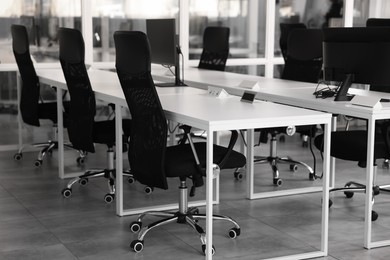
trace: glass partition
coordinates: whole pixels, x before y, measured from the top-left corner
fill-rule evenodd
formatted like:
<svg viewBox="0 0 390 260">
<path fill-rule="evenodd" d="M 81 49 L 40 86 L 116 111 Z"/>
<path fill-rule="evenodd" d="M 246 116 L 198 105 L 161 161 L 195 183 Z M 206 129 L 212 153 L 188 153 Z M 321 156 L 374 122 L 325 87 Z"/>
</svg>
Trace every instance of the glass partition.
<svg viewBox="0 0 390 260">
<path fill-rule="evenodd" d="M 54 62 L 58 60 L 57 28 L 61 26 L 81 29 L 81 0 L 43 0 L 39 1 L 25 0 L 2 0 L 2 7 L 0 10 L 0 63 L 15 63 L 13 56 L 11 43 L 12 43 L 10 28 L 12 24 L 21 24 L 26 26 L 28 31 L 30 43 L 30 51 L 35 62 L 40 63 Z"/>
<path fill-rule="evenodd" d="M 264 57 L 265 41 L 265 21 L 266 17 L 265 12 L 265 0 L 189 0 L 189 59 L 199 59 L 202 49 L 203 34 L 204 30 L 207 26 L 224 26 L 230 28 L 230 55 L 229 59 L 236 58 L 255 58 Z"/>
<path fill-rule="evenodd" d="M 280 39 L 280 23 L 301 23 L 310 28 L 339 27 L 343 27 L 343 12 L 344 0 L 338 0 L 315 1 L 299 0 L 276 0 L 275 29 L 275 36 L 274 34 L 275 46 L 274 53 L 275 57 L 281 58 L 282 54 L 279 41 Z M 274 77 L 279 79 L 283 71 L 284 65 L 282 64 L 274 66 Z"/>
<path fill-rule="evenodd" d="M 141 1 L 137 0 L 93 0 L 92 9 L 93 43 L 94 62 L 111 62 L 115 61 L 115 54 L 113 36 L 114 32 L 118 30 L 136 30 L 146 32 L 146 19 L 161 18 L 177 18 L 179 10 L 179 0 L 161 0 L 157 1 L 153 0 L 145 0 Z"/>
</svg>

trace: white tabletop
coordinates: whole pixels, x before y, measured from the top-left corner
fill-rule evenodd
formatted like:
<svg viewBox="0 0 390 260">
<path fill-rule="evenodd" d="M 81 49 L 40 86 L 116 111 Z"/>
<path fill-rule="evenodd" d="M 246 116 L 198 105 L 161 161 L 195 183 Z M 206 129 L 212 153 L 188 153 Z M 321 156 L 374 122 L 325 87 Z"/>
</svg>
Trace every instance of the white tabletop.
<svg viewBox="0 0 390 260">
<path fill-rule="evenodd" d="M 127 106 L 125 99 L 117 74 L 114 72 L 102 70 L 94 69 L 89 68 L 88 72 L 91 84 L 94 91 L 97 99 L 101 99 L 109 102 L 118 103 L 124 106 Z M 63 89 L 67 89 L 66 82 L 63 73 L 61 69 L 38 69 L 37 72 L 41 82 L 46 84 L 55 86 Z M 179 87 L 156 87 L 159 96 L 164 95 L 169 95 L 180 94 L 185 95 L 202 94 L 206 92 L 200 88 L 187 87 L 177 88 Z"/>
</svg>

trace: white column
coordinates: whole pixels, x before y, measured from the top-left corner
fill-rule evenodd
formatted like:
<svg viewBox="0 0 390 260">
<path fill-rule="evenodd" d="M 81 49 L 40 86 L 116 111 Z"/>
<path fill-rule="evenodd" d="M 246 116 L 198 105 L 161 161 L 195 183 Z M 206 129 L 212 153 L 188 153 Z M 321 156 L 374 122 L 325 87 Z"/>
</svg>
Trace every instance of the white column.
<svg viewBox="0 0 390 260">
<path fill-rule="evenodd" d="M 82 32 L 85 44 L 85 63 L 88 64 L 92 64 L 93 60 L 93 34 L 92 27 L 93 29 L 92 20 L 92 14 L 91 12 L 92 8 L 91 4 L 92 5 L 91 1 L 87 0 L 81 0 L 81 8 L 82 28 Z"/>
<path fill-rule="evenodd" d="M 275 0 L 267 0 L 266 5 L 266 20 L 265 41 L 265 56 L 266 60 L 265 69 L 265 77 L 269 78 L 273 78 L 274 65 L 272 61 L 274 57 L 274 49 L 275 21 L 275 14 L 276 4 Z"/>
<path fill-rule="evenodd" d="M 184 58 L 184 64 L 180 64 L 183 68 L 188 67 L 189 53 L 189 5 L 188 0 L 180 0 L 179 3 L 179 29 L 180 41 L 180 45 Z"/>
<path fill-rule="evenodd" d="M 381 14 L 382 0 L 371 0 L 369 3 L 369 18 L 380 18 L 381 16 Z"/>
<path fill-rule="evenodd" d="M 259 1 L 257 0 L 251 0 L 249 1 L 248 14 L 248 21 L 249 19 L 248 26 L 248 41 L 249 57 L 247 58 L 257 58 L 257 50 L 258 34 L 258 30 L 259 26 L 258 21 L 259 11 L 258 13 L 259 7 Z M 250 66 L 248 72 L 252 75 L 257 75 L 257 65 L 252 65 L 254 66 Z"/>
<path fill-rule="evenodd" d="M 343 14 L 344 22 L 344 27 L 353 27 L 353 16 L 354 4 L 354 0 L 345 0 L 344 3 L 344 16 Z"/>
</svg>

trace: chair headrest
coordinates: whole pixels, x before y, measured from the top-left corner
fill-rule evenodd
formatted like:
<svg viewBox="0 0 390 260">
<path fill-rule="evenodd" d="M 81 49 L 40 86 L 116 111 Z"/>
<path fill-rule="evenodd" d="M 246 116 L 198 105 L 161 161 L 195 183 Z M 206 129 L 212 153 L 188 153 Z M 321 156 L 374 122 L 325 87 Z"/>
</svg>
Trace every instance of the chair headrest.
<svg viewBox="0 0 390 260">
<path fill-rule="evenodd" d="M 149 42 L 146 34 L 140 31 L 116 31 L 114 34 L 114 39 L 116 50 L 116 68 L 121 71 L 126 73 L 133 74 L 137 74 L 148 71 L 151 72 L 151 55 Z"/>
<path fill-rule="evenodd" d="M 295 59 L 302 60 L 308 60 L 320 58 L 322 57 L 322 50 L 323 34 L 321 29 L 295 29 L 290 32 L 288 39 L 287 48 L 287 56 Z"/>
<path fill-rule="evenodd" d="M 206 27 L 204 32 L 203 39 L 203 49 L 212 52 L 218 52 L 224 50 L 229 50 L 229 42 L 230 28 L 226 27 L 217 27 L 209 26 L 211 27 Z"/>
<path fill-rule="evenodd" d="M 29 51 L 29 43 L 27 31 L 26 27 L 22 25 L 15 25 L 15 24 L 11 26 L 11 32 L 13 41 L 12 42 L 13 51 L 19 54 L 25 53 L 25 52 Z"/>
<path fill-rule="evenodd" d="M 66 28 L 59 28 L 58 31 L 59 44 L 60 52 L 59 50 L 60 55 L 60 59 L 68 62 L 75 63 L 84 62 L 85 56 L 85 49 L 83 37 L 80 31 L 76 29 Z"/>
</svg>

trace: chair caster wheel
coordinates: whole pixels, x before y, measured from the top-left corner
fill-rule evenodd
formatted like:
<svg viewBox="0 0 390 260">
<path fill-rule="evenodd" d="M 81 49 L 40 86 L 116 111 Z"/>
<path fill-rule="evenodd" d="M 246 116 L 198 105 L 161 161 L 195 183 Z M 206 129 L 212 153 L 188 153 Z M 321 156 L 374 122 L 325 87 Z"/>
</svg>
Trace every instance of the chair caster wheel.
<svg viewBox="0 0 390 260">
<path fill-rule="evenodd" d="M 69 198 L 72 194 L 72 190 L 69 188 L 64 188 L 61 192 L 62 196 L 65 198 Z"/>
<path fill-rule="evenodd" d="M 354 196 L 354 192 L 345 191 L 344 193 L 347 199 L 348 198 L 352 198 Z"/>
<path fill-rule="evenodd" d="M 206 244 L 202 245 L 202 251 L 205 255 L 206 253 L 206 245 L 204 245 Z M 211 252 L 213 256 L 215 254 L 215 250 L 216 251 L 214 246 L 212 246 Z"/>
<path fill-rule="evenodd" d="M 115 196 L 116 195 L 112 194 L 109 193 L 104 196 L 104 201 L 108 204 L 112 203 L 114 201 L 115 197 Z"/>
<path fill-rule="evenodd" d="M 147 194 L 151 194 L 153 192 L 154 188 L 152 187 L 147 186 L 144 188 L 144 192 Z"/>
<path fill-rule="evenodd" d="M 314 181 L 316 178 L 315 174 L 313 173 L 309 173 L 309 180 L 310 180 Z"/>
<path fill-rule="evenodd" d="M 238 180 L 242 180 L 244 176 L 242 175 L 244 174 L 238 171 L 235 171 L 234 174 L 235 179 Z"/>
<path fill-rule="evenodd" d="M 130 247 L 132 250 L 133 248 L 133 251 L 137 252 L 137 253 L 142 251 L 144 247 L 143 243 L 144 245 L 143 241 L 139 240 L 135 240 L 131 242 Z"/>
<path fill-rule="evenodd" d="M 17 153 L 13 156 L 14 160 L 18 161 L 22 159 L 22 157 L 23 157 L 21 153 Z"/>
<path fill-rule="evenodd" d="M 240 235 L 240 228 L 239 228 L 233 227 L 235 228 L 230 229 L 228 234 L 231 239 L 234 239 Z"/>
<path fill-rule="evenodd" d="M 376 221 L 378 218 L 378 213 L 376 211 L 372 211 L 371 214 L 371 219 L 372 221 Z"/>
<path fill-rule="evenodd" d="M 298 170 L 298 165 L 296 164 L 290 164 L 290 171 L 295 172 L 299 171 Z"/>
<path fill-rule="evenodd" d="M 273 179 L 273 183 L 274 185 L 279 187 L 283 184 L 283 180 L 278 178 L 277 179 Z"/>
<path fill-rule="evenodd" d="M 76 160 L 77 164 L 80 166 L 84 165 L 85 161 L 85 158 L 81 157 L 78 157 Z"/>
<path fill-rule="evenodd" d="M 305 148 L 309 147 L 308 146 L 308 142 L 307 141 L 303 141 L 302 143 L 302 147 Z"/>
<path fill-rule="evenodd" d="M 89 180 L 87 179 L 89 178 L 83 178 L 85 177 L 81 178 L 80 177 L 79 181 L 78 181 L 81 186 L 86 186 L 87 185 Z"/>
<path fill-rule="evenodd" d="M 132 232 L 135 233 L 139 232 L 142 226 L 142 222 L 136 221 L 134 222 L 132 222 L 129 227 Z"/>
<path fill-rule="evenodd" d="M 41 167 L 43 162 L 44 161 L 38 159 L 34 162 L 34 166 L 37 168 Z"/>
<path fill-rule="evenodd" d="M 128 177 L 127 180 L 128 183 L 131 184 L 135 183 L 135 178 L 133 177 Z"/>
</svg>

